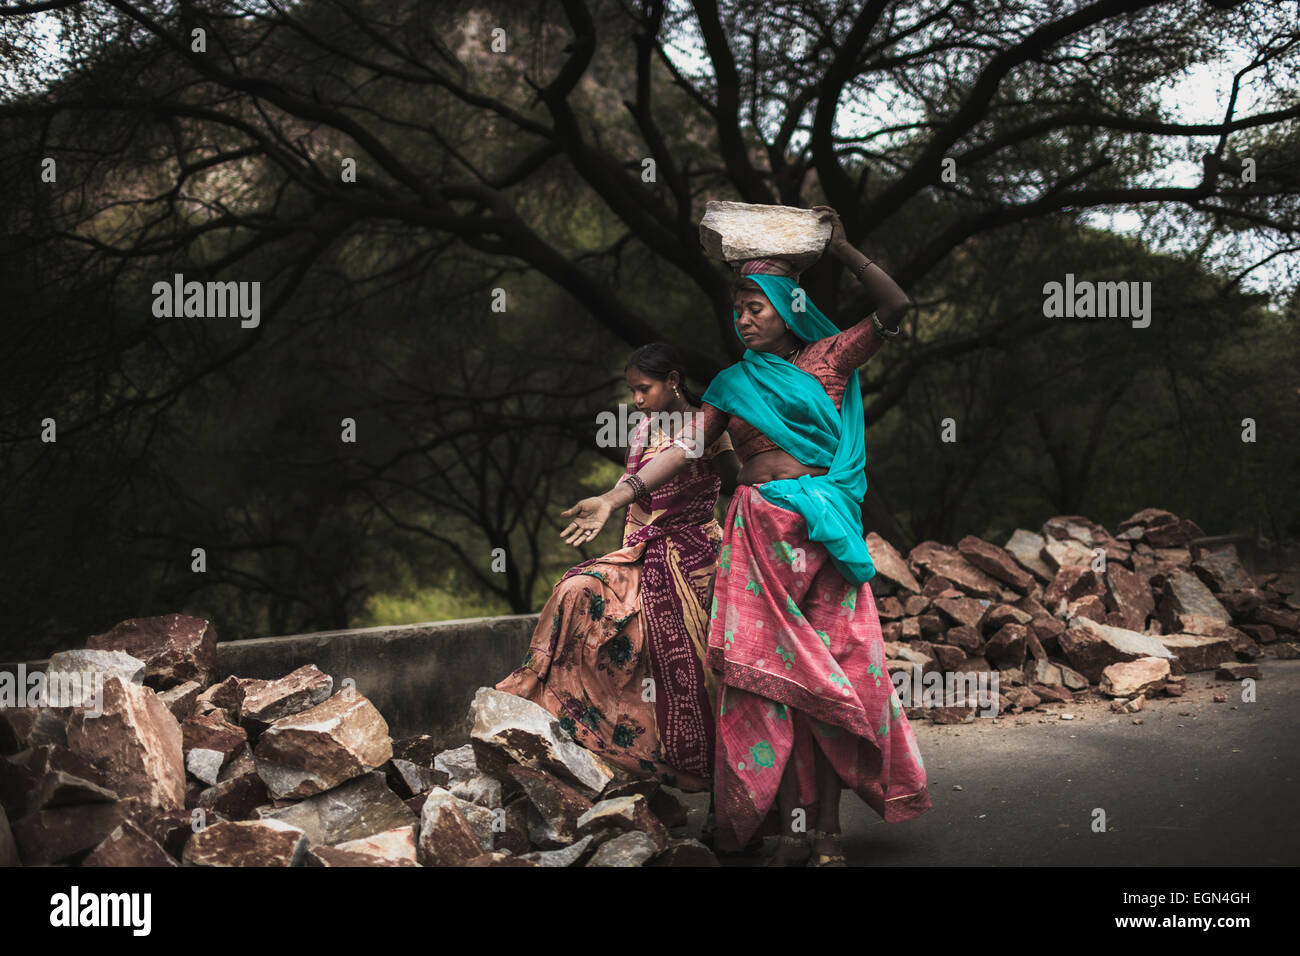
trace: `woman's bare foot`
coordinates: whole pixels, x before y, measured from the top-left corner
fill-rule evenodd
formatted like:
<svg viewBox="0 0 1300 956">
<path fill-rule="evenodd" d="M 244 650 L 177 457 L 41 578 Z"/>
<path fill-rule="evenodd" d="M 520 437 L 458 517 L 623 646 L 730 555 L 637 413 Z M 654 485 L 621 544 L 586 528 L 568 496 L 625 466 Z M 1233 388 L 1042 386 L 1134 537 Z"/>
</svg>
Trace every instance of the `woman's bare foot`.
<svg viewBox="0 0 1300 956">
<path fill-rule="evenodd" d="M 830 832 L 815 830 L 813 835 L 814 839 L 807 865 L 814 866 L 847 867 L 847 859 L 841 842 L 841 834 L 837 832 Z"/>
</svg>

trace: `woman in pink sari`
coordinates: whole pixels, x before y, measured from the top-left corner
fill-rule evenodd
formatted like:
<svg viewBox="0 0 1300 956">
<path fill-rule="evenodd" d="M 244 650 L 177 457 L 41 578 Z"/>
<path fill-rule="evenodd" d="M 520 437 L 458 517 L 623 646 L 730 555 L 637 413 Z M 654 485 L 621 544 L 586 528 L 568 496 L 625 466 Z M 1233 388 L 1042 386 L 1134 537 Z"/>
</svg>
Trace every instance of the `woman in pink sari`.
<svg viewBox="0 0 1300 956">
<path fill-rule="evenodd" d="M 552 713 L 576 741 L 635 776 L 649 777 L 690 792 L 708 790 L 712 773 L 716 677 L 704 666 L 715 563 L 722 535 L 714 514 L 721 487 L 734 488 L 739 463 L 725 433 L 717 436 L 702 452 L 681 436 L 699 414 L 699 398 L 687 390 L 681 357 L 666 343 L 652 343 L 633 352 L 625 373 L 638 410 L 647 415 L 631 438 L 626 469 L 618 487 L 640 487 L 638 473 L 672 447 L 683 453 L 683 467 L 668 481 L 628 501 L 621 549 L 574 566 L 557 584 L 541 613 L 526 662 L 496 687 L 534 701 Z M 595 534 L 569 534 L 568 542 L 577 545 L 595 538 Z"/>
<path fill-rule="evenodd" d="M 742 360 L 717 375 L 703 399 L 703 442 L 709 442 L 729 428 L 743 465 L 724 525 L 711 616 L 707 663 L 720 674 L 714 790 L 718 850 L 735 850 L 775 822 L 783 833 L 775 865 L 847 865 L 839 840 L 839 795 L 844 786 L 854 791 L 888 823 L 912 819 L 930 807 L 923 761 L 885 666 L 882 632 L 868 581 L 876 572 L 864 540 L 860 506 L 866 487 L 862 405 L 857 370 L 894 335 L 910 300 L 891 278 L 848 243 L 835 211 L 819 206 L 834 222 L 829 249 L 851 270 L 876 305 L 873 314 L 842 332 L 811 302 L 788 263 L 774 258 L 743 263 L 733 287 L 737 334 L 747 347 Z M 622 487 L 577 505 L 573 534 L 591 534 L 631 492 Z M 670 479 L 686 460 L 671 448 L 638 476 L 649 490 Z"/>
</svg>

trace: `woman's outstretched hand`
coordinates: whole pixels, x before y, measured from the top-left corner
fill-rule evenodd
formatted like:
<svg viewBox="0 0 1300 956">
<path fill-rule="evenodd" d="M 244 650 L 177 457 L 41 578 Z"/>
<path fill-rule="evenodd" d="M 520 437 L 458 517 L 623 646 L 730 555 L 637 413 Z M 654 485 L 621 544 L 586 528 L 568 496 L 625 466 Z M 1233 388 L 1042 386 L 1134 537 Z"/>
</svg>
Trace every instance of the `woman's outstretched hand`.
<svg viewBox="0 0 1300 956">
<path fill-rule="evenodd" d="M 569 544 L 575 547 L 594 539 L 603 527 L 612 511 L 611 505 L 601 496 L 584 499 L 562 513 L 562 517 L 568 517 L 573 519 L 561 533 L 562 538 Z"/>
</svg>

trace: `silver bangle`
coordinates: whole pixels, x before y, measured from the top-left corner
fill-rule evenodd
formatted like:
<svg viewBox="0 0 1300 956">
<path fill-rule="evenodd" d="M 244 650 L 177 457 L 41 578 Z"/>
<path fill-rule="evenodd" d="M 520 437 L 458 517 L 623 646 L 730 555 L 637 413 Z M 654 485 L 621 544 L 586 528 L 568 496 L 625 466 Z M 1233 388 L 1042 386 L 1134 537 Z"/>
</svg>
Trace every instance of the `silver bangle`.
<svg viewBox="0 0 1300 956">
<path fill-rule="evenodd" d="M 877 314 L 874 310 L 870 317 L 871 319 L 872 327 L 876 334 L 881 337 L 887 339 L 892 339 L 901 334 L 901 327 L 890 330 L 885 328 L 879 319 Z"/>
<path fill-rule="evenodd" d="M 861 282 L 866 269 L 872 264 L 872 260 L 866 259 L 863 264 L 856 269 L 854 273 L 856 281 Z"/>
</svg>

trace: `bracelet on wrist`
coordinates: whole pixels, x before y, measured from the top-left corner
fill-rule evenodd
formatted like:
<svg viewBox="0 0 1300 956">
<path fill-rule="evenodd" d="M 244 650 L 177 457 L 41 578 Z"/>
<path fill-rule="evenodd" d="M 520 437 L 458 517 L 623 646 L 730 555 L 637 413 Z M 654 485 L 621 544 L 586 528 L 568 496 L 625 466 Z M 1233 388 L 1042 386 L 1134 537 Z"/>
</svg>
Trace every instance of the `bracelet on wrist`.
<svg viewBox="0 0 1300 956">
<path fill-rule="evenodd" d="M 890 329 L 886 329 L 879 319 L 877 314 L 874 310 L 870 317 L 873 330 L 879 336 L 886 339 L 891 339 L 896 337 L 901 334 L 901 327 Z"/>
<path fill-rule="evenodd" d="M 645 484 L 644 480 L 636 475 L 628 475 L 621 481 L 629 486 L 633 493 L 632 501 L 634 502 L 643 498 L 648 501 L 650 498 L 650 493 Z"/>
<path fill-rule="evenodd" d="M 861 282 L 867 268 L 874 262 L 868 258 L 854 271 L 855 279 L 860 282 Z"/>
</svg>

